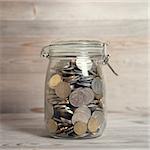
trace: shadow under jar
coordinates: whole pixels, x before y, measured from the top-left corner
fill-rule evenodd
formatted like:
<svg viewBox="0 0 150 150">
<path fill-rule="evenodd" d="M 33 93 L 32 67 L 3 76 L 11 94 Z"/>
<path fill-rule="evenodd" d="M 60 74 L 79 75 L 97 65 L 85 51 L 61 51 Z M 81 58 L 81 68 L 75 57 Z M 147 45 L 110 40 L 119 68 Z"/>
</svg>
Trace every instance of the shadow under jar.
<svg viewBox="0 0 150 150">
<path fill-rule="evenodd" d="M 86 40 L 82 41 L 59 41 L 52 44 L 44 47 L 41 53 L 43 57 L 49 58 L 49 63 L 46 77 L 45 88 L 45 120 L 46 126 L 48 133 L 51 137 L 60 138 L 92 138 L 96 137 L 101 136 L 106 125 L 105 112 L 105 94 L 103 77 L 101 67 L 105 60 L 106 56 L 106 44 L 98 41 L 89 41 Z"/>
</svg>

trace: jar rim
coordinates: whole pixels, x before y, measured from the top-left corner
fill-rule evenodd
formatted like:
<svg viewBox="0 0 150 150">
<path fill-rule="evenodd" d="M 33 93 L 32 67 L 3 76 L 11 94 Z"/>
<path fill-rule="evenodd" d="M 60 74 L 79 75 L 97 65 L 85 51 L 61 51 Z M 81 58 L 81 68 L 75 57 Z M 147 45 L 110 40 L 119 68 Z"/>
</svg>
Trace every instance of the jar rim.
<svg viewBox="0 0 150 150">
<path fill-rule="evenodd" d="M 92 40 L 65 40 L 67 41 L 63 40 L 65 41 L 58 41 L 54 42 L 51 44 L 49 45 L 52 46 L 57 46 L 70 45 L 70 46 L 75 45 L 79 45 L 92 46 L 92 45 L 95 46 L 102 46 L 106 43 L 100 42 L 102 41 Z"/>
<path fill-rule="evenodd" d="M 46 52 L 48 56 L 51 57 L 72 57 L 83 56 L 87 56 L 87 55 L 91 57 L 92 56 L 100 56 L 105 55 L 105 45 L 107 44 L 100 41 L 92 40 L 67 40 L 65 41 L 60 41 L 52 42 L 50 45 L 43 47 L 42 51 L 43 51 L 45 55 Z"/>
</svg>

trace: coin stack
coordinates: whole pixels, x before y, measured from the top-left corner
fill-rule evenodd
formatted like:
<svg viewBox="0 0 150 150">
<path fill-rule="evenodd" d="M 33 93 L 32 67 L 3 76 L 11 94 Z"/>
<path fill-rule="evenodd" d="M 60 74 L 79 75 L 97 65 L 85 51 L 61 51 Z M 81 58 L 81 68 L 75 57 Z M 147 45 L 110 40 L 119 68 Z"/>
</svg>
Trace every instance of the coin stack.
<svg viewBox="0 0 150 150">
<path fill-rule="evenodd" d="M 95 135 L 99 132 L 103 125 L 105 121 L 104 115 L 104 111 L 103 84 L 101 74 L 101 68 L 93 61 L 87 58 L 78 58 L 75 60 L 67 60 L 66 64 L 62 63 L 56 66 L 53 70 L 54 73 L 50 75 L 47 80 L 46 99 L 45 104 L 46 122 L 47 128 L 51 136 L 60 137 L 73 137 L 77 138 L 84 137 L 89 137 Z"/>
</svg>

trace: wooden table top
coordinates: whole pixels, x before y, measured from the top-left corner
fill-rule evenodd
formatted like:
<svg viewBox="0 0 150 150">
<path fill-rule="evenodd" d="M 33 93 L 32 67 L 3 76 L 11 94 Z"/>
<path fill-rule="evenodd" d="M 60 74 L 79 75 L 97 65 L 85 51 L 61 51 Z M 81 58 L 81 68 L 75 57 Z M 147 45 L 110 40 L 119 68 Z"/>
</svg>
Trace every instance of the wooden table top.
<svg viewBox="0 0 150 150">
<path fill-rule="evenodd" d="M 61 150 L 74 149 L 72 150 L 80 149 L 84 150 L 84 149 L 88 150 L 103 149 L 101 150 L 112 149 L 121 149 L 131 150 L 129 149 L 149 150 L 149 141 L 148 130 L 150 126 L 148 122 L 149 115 L 145 114 L 125 113 L 114 112 L 108 114 L 108 118 L 107 127 L 102 137 L 92 139 L 80 140 L 75 140 L 57 139 L 49 138 L 44 126 L 44 119 L 43 113 L 13 114 L 0 114 L 0 150 L 49 150 L 47 149 L 54 150 Z"/>
</svg>

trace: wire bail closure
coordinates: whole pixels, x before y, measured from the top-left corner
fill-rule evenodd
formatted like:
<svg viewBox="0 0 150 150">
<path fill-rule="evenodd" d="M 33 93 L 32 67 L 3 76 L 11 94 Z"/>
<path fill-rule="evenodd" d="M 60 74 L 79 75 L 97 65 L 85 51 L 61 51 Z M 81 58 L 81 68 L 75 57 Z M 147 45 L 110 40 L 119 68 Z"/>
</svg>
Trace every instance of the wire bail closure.
<svg viewBox="0 0 150 150">
<path fill-rule="evenodd" d="M 110 55 L 107 53 L 107 46 L 108 44 L 107 43 L 103 43 L 104 49 L 103 53 L 104 51 L 103 60 L 102 64 L 103 62 L 103 64 L 108 66 L 111 71 L 117 76 L 118 76 L 118 75 L 112 67 L 109 62 Z M 48 45 L 44 47 L 43 46 L 41 53 L 41 57 L 45 58 L 49 58 L 50 54 L 49 55 L 50 50 L 50 46 L 52 45 Z"/>
<path fill-rule="evenodd" d="M 107 53 L 107 45 L 109 44 L 105 43 L 104 44 L 104 53 L 103 64 L 108 66 L 111 71 L 117 76 L 118 76 L 118 75 L 112 67 L 109 62 L 110 55 L 108 54 Z"/>
<path fill-rule="evenodd" d="M 47 48 L 51 46 L 52 45 L 48 45 L 44 47 L 43 46 L 40 56 L 41 54 L 41 57 L 45 58 L 49 58 L 50 54 L 49 56 L 49 48 Z"/>
</svg>

